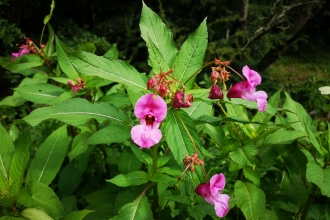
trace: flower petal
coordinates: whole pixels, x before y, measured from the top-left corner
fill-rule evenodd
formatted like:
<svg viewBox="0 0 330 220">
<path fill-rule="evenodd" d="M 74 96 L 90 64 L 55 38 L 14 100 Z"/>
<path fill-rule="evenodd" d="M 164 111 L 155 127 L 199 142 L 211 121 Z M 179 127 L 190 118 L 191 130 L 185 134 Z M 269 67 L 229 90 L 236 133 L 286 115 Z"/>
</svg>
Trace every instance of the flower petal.
<svg viewBox="0 0 330 220">
<path fill-rule="evenodd" d="M 225 177 L 221 172 L 220 174 L 216 174 L 211 177 L 210 182 L 210 188 L 211 196 L 215 196 L 220 193 L 225 186 L 226 182 Z"/>
<path fill-rule="evenodd" d="M 214 203 L 216 214 L 219 217 L 223 217 L 228 213 L 229 209 L 228 205 L 230 200 L 230 197 L 226 194 L 218 194 L 214 199 Z"/>
<path fill-rule="evenodd" d="M 254 88 L 261 83 L 261 76 L 256 71 L 252 70 L 246 65 L 245 65 L 242 70 L 244 76 L 246 77 L 250 87 L 254 87 Z"/>
<path fill-rule="evenodd" d="M 246 90 L 247 86 L 247 81 L 243 81 L 238 83 L 237 83 L 232 86 L 229 90 L 227 94 L 227 97 L 230 98 L 242 98 L 242 95 L 245 90 Z"/>
<path fill-rule="evenodd" d="M 250 101 L 256 101 L 258 106 L 258 109 L 263 112 L 264 112 L 266 107 L 267 101 L 268 96 L 266 92 L 262 91 L 256 91 L 258 92 L 248 93 L 247 92 L 242 95 L 242 99 L 243 98 Z"/>
<path fill-rule="evenodd" d="M 136 144 L 140 146 L 140 148 L 149 148 L 152 146 L 156 145 L 160 141 L 162 137 L 162 133 L 161 132 L 158 128 L 150 126 L 144 125 L 135 125 L 131 130 L 131 137 Z"/>
<path fill-rule="evenodd" d="M 209 195 L 209 189 L 210 191 L 209 185 L 210 187 L 209 183 L 201 183 L 201 184 L 197 186 L 195 190 L 196 194 L 201 195 L 199 196 L 205 197 L 208 193 Z"/>
<path fill-rule="evenodd" d="M 156 118 L 158 122 L 161 122 L 166 117 L 167 111 L 167 107 L 166 103 L 160 96 L 152 94 L 147 94 L 141 97 L 140 97 L 136 103 L 134 110 L 134 114 L 135 114 L 137 118 L 141 119 L 142 118 L 147 114 L 148 114 L 152 113 Z"/>
</svg>

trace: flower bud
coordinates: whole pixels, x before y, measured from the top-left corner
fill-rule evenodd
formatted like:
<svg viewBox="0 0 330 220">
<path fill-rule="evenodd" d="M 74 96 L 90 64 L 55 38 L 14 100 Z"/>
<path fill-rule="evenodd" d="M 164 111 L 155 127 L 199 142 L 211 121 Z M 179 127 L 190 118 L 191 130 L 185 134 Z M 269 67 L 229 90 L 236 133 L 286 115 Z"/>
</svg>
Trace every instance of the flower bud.
<svg viewBox="0 0 330 220">
<path fill-rule="evenodd" d="M 160 94 L 161 95 L 159 96 L 164 97 L 167 92 L 168 88 L 167 90 L 167 86 L 162 84 L 161 86 L 160 84 L 160 90 L 159 88 Z"/>
<path fill-rule="evenodd" d="M 193 101 L 193 96 L 190 94 L 184 94 L 183 92 L 179 91 L 174 95 L 173 103 L 173 107 L 176 108 L 186 108 L 191 106 L 191 102 Z"/>
<path fill-rule="evenodd" d="M 147 83 L 147 87 L 148 91 L 152 86 L 153 88 L 156 84 L 156 79 L 154 78 L 150 78 Z"/>
<path fill-rule="evenodd" d="M 209 183 L 202 183 L 196 187 L 195 192 L 197 194 L 203 197 L 204 197 L 208 194 L 209 188 L 209 186 L 210 188 Z"/>
<path fill-rule="evenodd" d="M 222 91 L 217 85 L 213 85 L 215 86 L 212 86 L 208 97 L 210 99 L 223 99 L 223 95 L 224 96 Z"/>
<path fill-rule="evenodd" d="M 215 85 L 217 81 L 217 80 L 219 77 L 219 73 L 217 71 L 213 71 L 211 74 L 211 80 L 212 80 Z"/>
</svg>

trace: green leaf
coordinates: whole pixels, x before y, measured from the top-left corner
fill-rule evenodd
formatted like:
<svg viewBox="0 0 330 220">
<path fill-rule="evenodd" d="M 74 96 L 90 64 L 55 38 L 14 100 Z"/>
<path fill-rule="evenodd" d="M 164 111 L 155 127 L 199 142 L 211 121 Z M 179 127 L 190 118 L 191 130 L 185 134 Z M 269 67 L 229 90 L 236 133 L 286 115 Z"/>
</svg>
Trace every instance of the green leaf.
<svg viewBox="0 0 330 220">
<path fill-rule="evenodd" d="M 84 44 L 79 46 L 77 49 L 77 51 L 83 51 L 91 53 L 95 53 L 96 49 L 96 47 L 94 43 L 93 43 L 88 42 Z"/>
<path fill-rule="evenodd" d="M 229 153 L 230 158 L 238 164 L 244 167 L 249 166 L 255 168 L 254 156 L 257 154 L 257 149 L 255 145 L 250 143 L 236 150 Z"/>
<path fill-rule="evenodd" d="M 44 21 L 44 25 L 46 25 L 48 23 L 52 16 L 53 11 L 55 7 L 55 2 L 56 1 L 52 0 L 52 2 L 50 6 L 51 7 L 50 14 L 49 14 L 46 16 L 45 17 L 43 23 Z"/>
<path fill-rule="evenodd" d="M 137 159 L 143 163 L 147 165 L 152 165 L 153 161 L 152 157 L 144 152 L 143 151 L 143 150 L 135 146 L 132 145 L 130 146 L 132 151 Z"/>
<path fill-rule="evenodd" d="M 254 101 L 250 101 L 239 98 L 232 98 L 230 102 L 231 104 L 236 105 L 244 106 L 250 109 L 258 109 L 258 106 L 256 102 Z M 272 107 L 272 106 L 267 104 L 266 107 L 265 112 L 269 113 L 269 114 L 273 115 L 277 112 L 277 108 Z M 223 101 L 226 102 L 228 101 Z"/>
<path fill-rule="evenodd" d="M 117 48 L 117 44 L 113 44 L 109 50 L 103 55 L 103 57 L 113 59 L 118 59 L 119 55 L 119 52 Z"/>
<path fill-rule="evenodd" d="M 120 173 L 123 174 L 127 174 L 133 171 L 137 171 L 140 170 L 142 163 L 136 158 L 134 154 L 127 150 L 126 150 L 119 156 L 118 161 L 118 168 Z"/>
<path fill-rule="evenodd" d="M 44 51 L 47 57 L 50 57 L 54 52 L 54 40 L 55 36 L 54 31 L 50 24 L 48 22 L 48 33 L 49 31 L 48 41 L 44 49 Z"/>
<path fill-rule="evenodd" d="M 41 210 L 34 208 L 25 208 L 21 213 L 22 216 L 28 219 L 33 220 L 55 220 L 48 215 L 48 214 Z"/>
<path fill-rule="evenodd" d="M 193 123 L 193 122 L 186 112 L 182 111 L 183 110 L 169 109 L 167 115 L 165 131 L 165 134 L 176 134 L 174 135 L 166 135 L 165 138 L 177 163 L 182 167 L 184 166 L 183 161 L 184 157 L 189 155 L 192 156 L 197 150 L 199 153 L 198 155 L 200 159 L 203 159 L 203 155 L 201 153 L 201 148 L 199 140 L 198 132 Z M 200 166 L 196 166 L 196 173 L 200 181 L 202 182 L 205 180 L 203 174 L 201 173 Z"/>
<path fill-rule="evenodd" d="M 235 196 L 237 200 L 237 205 L 242 211 L 246 219 L 250 220 L 258 220 L 260 216 L 262 216 L 264 211 L 266 207 L 266 201 L 264 192 L 251 183 L 246 183 L 241 181 L 237 181 L 234 187 L 234 190 Z"/>
<path fill-rule="evenodd" d="M 298 139 L 302 137 L 306 137 L 306 133 L 305 132 L 297 131 L 292 131 L 280 130 L 273 133 L 272 133 L 265 137 L 263 144 L 289 144 Z"/>
<path fill-rule="evenodd" d="M 203 115 L 207 115 L 211 114 L 212 110 L 212 105 L 209 105 L 203 101 L 194 101 L 190 107 L 182 109 L 184 111 L 192 118 L 194 119 L 198 118 Z"/>
<path fill-rule="evenodd" d="M 1 142 L 0 153 L 0 192 L 8 190 L 9 184 L 9 171 L 11 163 L 15 150 L 15 148 L 11 140 L 9 135 L 4 127 L 0 123 L 0 138 Z"/>
<path fill-rule="evenodd" d="M 0 57 L 0 65 L 4 68 L 8 70 L 13 73 L 19 73 L 25 76 L 31 75 L 32 74 L 36 72 L 27 71 L 27 70 L 31 70 L 32 68 L 41 66 L 44 62 L 42 59 L 42 58 L 35 54 L 26 54 L 28 55 L 24 55 L 17 58 L 12 62 L 11 59 L 11 57 Z"/>
<path fill-rule="evenodd" d="M 109 80 L 115 82 L 121 83 L 128 86 L 129 89 L 135 91 L 146 91 L 147 80 L 146 77 L 139 73 L 135 68 L 123 61 L 118 60 L 114 59 L 109 59 L 89 53 L 85 52 L 77 52 L 69 55 L 70 60 L 74 66 L 76 68 L 83 74 L 89 76 L 97 76 L 103 79 Z"/>
<path fill-rule="evenodd" d="M 317 185 L 321 190 L 322 195 L 324 195 L 328 197 L 330 197 L 330 167 L 327 167 L 323 169 L 319 164 L 314 161 L 310 161 L 307 165 L 306 176 L 308 181 L 313 183 Z"/>
<path fill-rule="evenodd" d="M 177 182 L 178 182 L 178 179 L 176 178 L 174 178 L 166 174 L 160 173 L 158 172 L 154 174 L 150 177 L 150 181 L 154 182 L 163 183 L 170 185 L 172 185 Z"/>
<path fill-rule="evenodd" d="M 96 101 L 101 102 L 111 103 L 118 108 L 122 108 L 121 107 L 126 105 L 130 105 L 131 103 L 127 95 L 120 93 L 114 93 L 112 94 L 103 96 L 99 99 Z"/>
<path fill-rule="evenodd" d="M 0 216 L 0 220 L 26 220 L 26 218 L 15 217 L 11 216 L 2 216 L 1 218 Z"/>
<path fill-rule="evenodd" d="M 85 210 L 77 211 L 73 212 L 65 216 L 62 220 L 83 220 L 86 215 L 94 211 L 90 210 L 84 209 Z"/>
<path fill-rule="evenodd" d="M 59 174 L 58 185 L 58 189 L 57 194 L 61 197 L 72 195 L 73 192 L 78 188 L 81 183 L 82 171 L 80 170 L 79 169 L 77 164 L 75 160 L 73 160 L 63 168 L 61 170 Z"/>
<path fill-rule="evenodd" d="M 147 45 L 149 54 L 148 64 L 152 67 L 154 73 L 166 72 L 170 69 L 168 65 L 163 56 L 159 50 L 150 39 L 148 35 Z"/>
<path fill-rule="evenodd" d="M 41 108 L 34 110 L 31 114 L 23 119 L 33 126 L 38 125 L 42 121 L 48 119 L 57 119 L 66 123 L 76 126 L 85 124 L 89 119 L 94 118 L 101 121 L 108 119 L 112 120 L 116 122 L 130 122 L 126 115 L 120 112 L 115 108 L 110 105 L 103 103 L 97 103 L 93 104 L 84 99 L 77 98 L 68 100 L 53 106 Z"/>
<path fill-rule="evenodd" d="M 126 125 L 110 125 L 92 134 L 88 141 L 88 144 L 96 145 L 97 144 L 103 144 L 120 143 L 126 140 L 130 137 L 130 132 L 131 128 Z"/>
<path fill-rule="evenodd" d="M 25 173 L 25 169 L 30 157 L 30 152 L 31 140 L 29 127 L 28 127 L 22 131 L 21 135 L 17 141 L 16 146 L 15 152 L 10 165 L 9 173 L 9 177 L 10 193 L 11 196 L 18 195 L 18 193 L 21 187 L 23 182 L 23 178 Z"/>
<path fill-rule="evenodd" d="M 147 173 L 143 171 L 134 171 L 124 175 L 125 174 L 120 174 L 109 180 L 106 180 L 116 185 L 121 187 L 125 187 L 133 185 L 140 185 L 145 183 L 149 181 L 149 178 Z"/>
<path fill-rule="evenodd" d="M 172 66 L 173 61 L 178 51 L 173 40 L 172 34 L 161 20 L 157 14 L 155 13 L 148 7 L 143 2 L 143 6 L 142 11 L 140 23 L 141 35 L 147 44 L 149 52 L 150 50 L 149 46 L 154 45 L 158 50 L 166 62 L 168 66 Z M 152 60 L 154 54 L 150 54 Z"/>
<path fill-rule="evenodd" d="M 56 175 L 61 166 L 65 156 L 69 142 L 67 134 L 67 129 L 66 124 L 52 133 L 42 144 L 36 153 L 32 161 L 26 178 L 26 182 L 33 181 L 41 182 L 46 185 L 49 185 Z"/>
<path fill-rule="evenodd" d="M 74 67 L 70 60 L 69 60 L 68 56 L 71 52 L 71 51 L 62 41 L 61 42 L 57 36 L 55 36 L 56 42 L 56 51 L 58 59 L 58 62 L 61 69 L 70 79 L 77 80 L 78 76 L 79 78 L 79 74 L 78 72 Z"/>
<path fill-rule="evenodd" d="M 119 215 L 115 216 L 109 220 L 123 220 L 121 219 L 130 220 L 152 220 L 154 219 L 151 211 L 150 205 L 147 198 L 143 195 L 143 194 L 139 196 L 131 203 L 129 203 L 122 207 L 119 211 Z"/>
<path fill-rule="evenodd" d="M 174 61 L 173 65 L 174 69 L 173 76 L 183 83 L 184 83 L 187 89 L 191 88 L 195 78 L 196 77 L 192 75 L 195 73 L 202 67 L 207 46 L 208 40 L 208 36 L 206 22 L 206 18 L 198 28 L 183 44 L 177 56 Z"/>
<path fill-rule="evenodd" d="M 89 144 L 88 143 L 88 139 L 91 137 L 92 133 L 88 132 L 82 132 L 80 133 L 74 137 L 72 144 L 71 150 L 68 154 L 70 161 L 71 161 L 78 156 L 83 153 L 87 150 Z"/>
<path fill-rule="evenodd" d="M 15 89 L 23 98 L 29 101 L 39 104 L 45 104 L 54 103 L 60 96 L 65 90 L 57 86 L 49 84 L 33 84 L 31 85 L 27 85 L 16 88 Z"/>
<path fill-rule="evenodd" d="M 22 204 L 30 208 L 35 207 L 40 207 L 50 216 L 55 219 L 59 219 L 64 216 L 64 210 L 62 205 L 59 199 L 52 189 L 46 185 L 43 184 L 39 182 L 30 182 L 28 186 L 28 191 L 33 203 L 32 204 L 23 202 Z"/>
<path fill-rule="evenodd" d="M 243 167 L 243 172 L 246 178 L 253 182 L 257 187 L 260 187 L 260 180 L 261 176 L 259 171 L 256 167 L 256 169 L 252 169 L 252 167 Z"/>
</svg>

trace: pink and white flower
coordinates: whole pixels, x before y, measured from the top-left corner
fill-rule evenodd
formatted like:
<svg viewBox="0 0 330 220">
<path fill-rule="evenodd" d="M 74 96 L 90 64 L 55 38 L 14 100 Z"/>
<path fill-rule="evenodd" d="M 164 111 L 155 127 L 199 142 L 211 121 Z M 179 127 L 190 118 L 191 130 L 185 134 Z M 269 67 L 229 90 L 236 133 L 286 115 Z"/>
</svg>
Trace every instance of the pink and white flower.
<svg viewBox="0 0 330 220">
<path fill-rule="evenodd" d="M 230 197 L 226 194 L 221 194 L 222 191 L 225 186 L 226 182 L 225 177 L 222 173 L 218 174 L 213 175 L 209 182 L 205 183 L 201 183 L 200 185 L 196 187 L 195 192 L 203 197 L 205 201 L 213 205 L 214 205 L 215 210 L 218 217 L 223 217 L 228 213 L 229 209 L 228 205 L 229 203 Z"/>
<path fill-rule="evenodd" d="M 140 119 L 140 125 L 135 125 L 131 130 L 131 137 L 136 144 L 140 146 L 140 148 L 149 148 L 155 145 L 160 141 L 162 137 L 162 133 L 159 129 L 161 122 L 165 119 L 167 112 L 167 104 L 160 96 L 152 94 L 146 94 L 138 99 L 135 106 L 134 111 L 135 116 Z"/>
<path fill-rule="evenodd" d="M 258 86 L 261 82 L 261 77 L 256 71 L 252 70 L 246 65 L 245 65 L 242 70 L 243 74 L 246 78 L 244 81 L 237 83 L 231 87 L 227 94 L 228 99 L 229 98 L 242 98 L 246 100 L 252 101 L 256 101 L 258 106 L 258 109 L 263 112 L 264 112 L 267 104 L 267 99 L 268 97 L 266 92 L 262 91 L 256 91 L 256 86 Z"/>
</svg>

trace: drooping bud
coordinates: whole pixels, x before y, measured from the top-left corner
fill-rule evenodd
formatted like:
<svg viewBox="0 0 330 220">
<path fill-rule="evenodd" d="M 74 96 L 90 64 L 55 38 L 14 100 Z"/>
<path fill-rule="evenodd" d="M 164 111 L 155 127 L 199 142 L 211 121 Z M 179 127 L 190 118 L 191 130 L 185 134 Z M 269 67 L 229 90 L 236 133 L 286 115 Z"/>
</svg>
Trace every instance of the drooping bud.
<svg viewBox="0 0 330 220">
<path fill-rule="evenodd" d="M 215 86 L 212 86 L 208 97 L 210 99 L 223 99 L 224 96 L 222 91 L 217 85 L 213 85 Z"/>
<path fill-rule="evenodd" d="M 183 92 L 179 91 L 174 95 L 173 103 L 173 107 L 176 108 L 185 108 L 190 107 L 192 102 L 193 102 L 193 96 L 190 94 L 184 94 Z"/>
<path fill-rule="evenodd" d="M 197 194 L 203 197 L 204 197 L 209 193 L 209 189 L 210 185 L 209 183 L 202 183 L 196 187 L 195 192 Z"/>
<path fill-rule="evenodd" d="M 227 94 L 227 96 L 229 99 L 232 98 L 242 98 L 243 91 L 246 90 L 247 86 L 248 86 L 248 82 L 247 81 L 243 81 L 238 83 L 237 83 L 232 86 L 229 90 Z"/>
<path fill-rule="evenodd" d="M 147 83 L 147 88 L 148 90 L 156 85 L 156 79 L 154 78 L 150 78 Z"/>
<path fill-rule="evenodd" d="M 219 73 L 217 71 L 213 71 L 211 74 L 211 80 L 213 81 L 214 85 L 216 84 L 217 80 L 219 77 Z"/>
<path fill-rule="evenodd" d="M 167 92 L 168 89 L 167 86 L 162 84 L 161 86 L 160 84 L 160 89 L 159 89 L 161 97 L 164 97 Z"/>
</svg>

